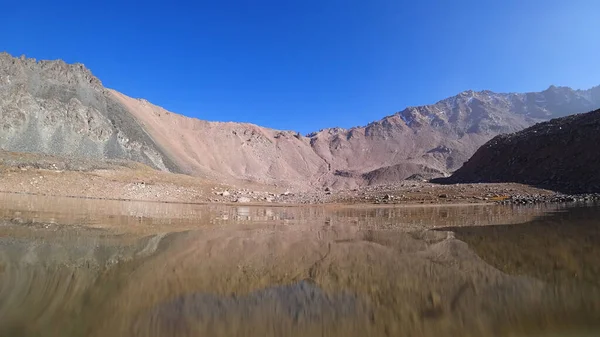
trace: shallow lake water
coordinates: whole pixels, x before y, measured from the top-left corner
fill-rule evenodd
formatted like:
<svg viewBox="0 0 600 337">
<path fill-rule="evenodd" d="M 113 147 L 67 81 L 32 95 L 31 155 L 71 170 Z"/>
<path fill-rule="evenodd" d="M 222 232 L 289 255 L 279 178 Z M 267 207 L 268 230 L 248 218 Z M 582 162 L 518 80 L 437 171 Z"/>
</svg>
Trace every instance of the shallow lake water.
<svg viewBox="0 0 600 337">
<path fill-rule="evenodd" d="M 493 205 L 386 207 L 352 206 L 312 206 L 308 207 L 197 205 L 110 201 L 0 194 L 0 336 L 423 336 L 600 336 L 600 207 L 592 205 L 558 205 L 502 206 Z"/>
</svg>

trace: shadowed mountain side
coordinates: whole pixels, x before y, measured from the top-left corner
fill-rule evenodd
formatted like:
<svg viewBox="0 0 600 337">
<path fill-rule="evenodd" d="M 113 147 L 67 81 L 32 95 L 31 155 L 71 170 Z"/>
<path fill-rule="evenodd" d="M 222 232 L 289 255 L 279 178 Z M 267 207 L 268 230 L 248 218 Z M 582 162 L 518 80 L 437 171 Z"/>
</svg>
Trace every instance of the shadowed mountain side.
<svg viewBox="0 0 600 337">
<path fill-rule="evenodd" d="M 484 145 L 458 170 L 449 178 L 439 179 L 435 182 L 448 183 L 491 182 L 516 182 L 539 186 L 567 193 L 587 193 L 600 191 L 600 152 L 597 147 L 600 142 L 600 110 L 566 117 L 538 124 L 520 132 L 496 137 Z"/>
</svg>

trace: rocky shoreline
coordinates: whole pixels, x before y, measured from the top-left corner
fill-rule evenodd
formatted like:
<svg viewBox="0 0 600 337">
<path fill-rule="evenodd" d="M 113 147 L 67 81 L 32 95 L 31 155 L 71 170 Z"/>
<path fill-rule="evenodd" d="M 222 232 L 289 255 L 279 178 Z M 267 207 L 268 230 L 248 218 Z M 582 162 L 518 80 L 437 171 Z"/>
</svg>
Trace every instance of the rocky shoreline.
<svg viewBox="0 0 600 337">
<path fill-rule="evenodd" d="M 514 204 L 518 205 L 529 204 L 552 203 L 579 203 L 596 202 L 600 202 L 600 193 L 589 193 L 587 194 L 565 194 L 543 195 L 515 195 L 511 196 L 504 200 L 499 201 L 496 203 L 507 205 Z"/>
<path fill-rule="evenodd" d="M 496 203 L 510 205 L 549 203 L 591 202 L 600 201 L 600 193 L 590 194 L 568 195 L 523 184 L 509 183 L 489 183 L 437 184 L 422 180 L 406 180 L 393 184 L 366 186 L 351 189 L 317 188 L 306 190 L 240 182 L 233 184 L 220 184 L 200 178 L 157 171 L 141 164 L 127 161 L 98 162 L 86 160 L 65 159 L 35 154 L 9 153 L 0 151 L 0 191 L 12 193 L 98 199 L 146 201 L 176 203 L 227 203 L 296 205 L 329 204 L 402 205 L 432 205 Z"/>
</svg>

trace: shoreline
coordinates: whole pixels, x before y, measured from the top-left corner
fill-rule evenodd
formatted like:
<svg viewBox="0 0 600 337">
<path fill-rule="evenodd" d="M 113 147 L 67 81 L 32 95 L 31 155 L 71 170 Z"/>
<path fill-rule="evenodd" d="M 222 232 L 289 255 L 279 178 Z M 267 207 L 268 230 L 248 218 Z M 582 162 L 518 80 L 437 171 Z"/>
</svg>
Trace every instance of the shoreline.
<svg viewBox="0 0 600 337">
<path fill-rule="evenodd" d="M 416 207 L 429 206 L 510 204 L 559 203 L 583 201 L 600 201 L 600 194 L 566 195 L 553 191 L 516 183 L 437 184 L 421 180 L 403 180 L 392 184 L 364 186 L 352 189 L 316 188 L 301 190 L 283 186 L 277 186 L 248 182 L 215 181 L 203 178 L 154 170 L 142 164 L 130 162 L 107 162 L 77 161 L 72 163 L 70 170 L 51 169 L 58 158 L 32 154 L 4 153 L 5 158 L 0 154 L 0 193 L 99 200 L 204 205 L 237 205 L 283 207 L 328 205 L 336 207 L 350 206 L 355 207 Z"/>
<path fill-rule="evenodd" d="M 522 200 L 529 200 L 533 197 L 527 196 L 520 196 L 514 199 L 509 199 L 502 201 L 472 202 L 449 202 L 427 203 L 419 202 L 391 203 L 345 202 L 336 202 L 336 201 L 316 203 L 278 202 L 246 202 L 242 203 L 238 202 L 222 201 L 180 201 L 104 197 L 98 197 L 82 195 L 66 195 L 46 193 L 25 192 L 0 190 L 0 194 L 41 197 L 47 197 L 88 200 L 146 203 L 182 205 L 215 206 L 226 206 L 233 207 L 237 206 L 258 207 L 272 207 L 276 208 L 289 207 L 314 207 L 337 208 L 341 209 L 346 208 L 404 208 L 427 207 L 457 207 L 480 206 L 490 206 L 494 205 L 505 206 L 522 206 L 540 204 L 575 204 L 583 202 L 594 202 L 600 200 L 600 194 L 583 194 L 567 195 L 558 193 L 542 197 L 541 201 L 531 202 L 527 202 Z"/>
<path fill-rule="evenodd" d="M 340 208 L 350 207 L 355 208 L 376 208 L 421 207 L 453 207 L 480 206 L 499 205 L 498 203 L 492 202 L 468 203 L 442 203 L 426 204 L 416 203 L 394 204 L 358 203 L 339 203 L 335 202 L 310 204 L 302 203 L 282 203 L 274 202 L 270 203 L 262 202 L 250 203 L 226 202 L 197 202 L 175 201 L 163 201 L 155 200 L 133 199 L 105 198 L 98 197 L 67 195 L 49 194 L 28 192 L 6 191 L 0 190 L 0 194 L 10 194 L 24 196 L 49 197 L 75 199 L 109 201 L 132 202 L 165 204 L 210 206 L 215 205 L 229 206 L 270 207 L 313 207 L 318 206 Z"/>
</svg>

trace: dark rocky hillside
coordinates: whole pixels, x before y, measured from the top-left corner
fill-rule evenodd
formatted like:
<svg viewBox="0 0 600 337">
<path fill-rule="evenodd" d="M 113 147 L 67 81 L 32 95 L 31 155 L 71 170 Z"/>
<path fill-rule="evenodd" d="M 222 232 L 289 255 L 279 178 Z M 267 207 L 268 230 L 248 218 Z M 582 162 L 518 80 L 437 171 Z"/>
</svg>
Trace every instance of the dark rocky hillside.
<svg viewBox="0 0 600 337">
<path fill-rule="evenodd" d="M 592 112 L 555 119 L 541 123 L 516 133 L 497 136 L 484 145 L 458 170 L 450 177 L 438 181 L 448 183 L 505 182 L 518 182 L 548 188 L 567 193 L 579 193 L 600 192 L 600 109 Z"/>
</svg>

